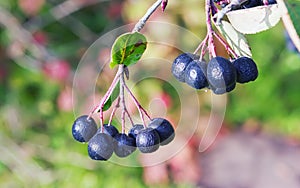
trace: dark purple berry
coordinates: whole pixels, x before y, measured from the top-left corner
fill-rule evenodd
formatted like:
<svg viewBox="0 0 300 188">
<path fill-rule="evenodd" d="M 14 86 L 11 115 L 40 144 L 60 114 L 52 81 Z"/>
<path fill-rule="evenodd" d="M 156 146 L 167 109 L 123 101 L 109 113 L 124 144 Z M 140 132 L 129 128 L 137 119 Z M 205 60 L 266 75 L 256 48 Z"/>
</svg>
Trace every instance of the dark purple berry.
<svg viewBox="0 0 300 188">
<path fill-rule="evenodd" d="M 262 5 L 266 5 L 277 4 L 276 0 L 261 0 L 261 3 Z"/>
<path fill-rule="evenodd" d="M 165 145 L 169 143 L 173 140 L 175 136 L 175 132 L 173 127 L 169 121 L 163 118 L 155 118 L 149 123 L 148 127 L 151 128 L 152 128 L 158 132 L 160 140 L 160 145 Z"/>
<path fill-rule="evenodd" d="M 233 61 L 233 64 L 236 69 L 237 75 L 237 82 L 242 83 L 251 82 L 249 81 L 254 81 L 258 76 L 258 71 L 257 67 L 255 63 L 252 58 L 246 57 L 241 57 Z"/>
<path fill-rule="evenodd" d="M 172 68 L 172 70 L 171 71 L 173 75 L 178 81 L 185 82 L 185 71 L 190 62 L 192 62 L 196 57 L 196 56 L 190 53 L 184 53 L 180 55 L 173 61 Z"/>
<path fill-rule="evenodd" d="M 92 137 L 88 143 L 88 153 L 91 159 L 96 160 L 100 160 L 104 161 L 109 159 L 112 155 L 114 150 L 114 146 L 112 137 L 110 135 L 103 133 L 98 133 Z"/>
<path fill-rule="evenodd" d="M 199 60 L 195 60 L 191 62 L 190 63 L 187 67 L 185 73 L 185 82 L 192 87 L 196 89 L 200 89 L 204 88 L 208 86 L 208 83 L 206 77 L 206 63 L 204 62 L 200 62 Z"/>
<path fill-rule="evenodd" d="M 114 126 L 112 125 L 104 124 L 103 127 L 103 133 L 110 135 L 112 137 L 113 137 L 119 133 L 118 129 Z M 100 127 L 97 132 L 97 133 L 101 133 L 101 127 Z"/>
<path fill-rule="evenodd" d="M 97 126 L 93 118 L 91 116 L 89 119 L 87 115 L 84 115 L 79 117 L 74 121 L 72 128 L 72 134 L 75 140 L 79 141 L 80 142 L 87 142 L 96 134 L 97 130 Z"/>
<path fill-rule="evenodd" d="M 135 151 L 136 149 L 136 141 L 135 139 L 131 137 L 126 135 L 127 134 L 118 133 L 120 134 L 115 135 L 114 140 L 115 138 L 114 146 L 114 150 L 115 154 L 119 157 L 125 157 L 129 155 Z"/>
<path fill-rule="evenodd" d="M 144 126 L 140 124 L 136 124 L 129 130 L 128 135 L 133 138 L 136 139 L 137 134 L 142 130 L 144 129 Z"/>
<path fill-rule="evenodd" d="M 214 94 L 220 95 L 225 93 L 228 92 L 232 91 L 236 86 L 236 84 L 234 84 L 226 88 L 215 88 L 211 87 L 210 89 L 212 90 Z"/>
<path fill-rule="evenodd" d="M 152 128 L 148 128 L 141 130 L 138 134 L 136 138 L 136 145 L 141 152 L 144 153 L 150 153 L 155 151 L 159 148 L 160 142 L 160 140 L 158 132 Z"/>
<path fill-rule="evenodd" d="M 210 60 L 207 67 L 207 79 L 211 88 L 217 92 L 215 93 L 220 93 L 232 90 L 235 86 L 236 82 L 236 70 L 232 63 L 229 60 L 222 57 L 215 57 Z"/>
<path fill-rule="evenodd" d="M 242 4 L 242 7 L 245 8 L 250 8 L 262 5 L 261 0 L 247 0 L 249 1 L 244 1 L 246 2 Z"/>
</svg>

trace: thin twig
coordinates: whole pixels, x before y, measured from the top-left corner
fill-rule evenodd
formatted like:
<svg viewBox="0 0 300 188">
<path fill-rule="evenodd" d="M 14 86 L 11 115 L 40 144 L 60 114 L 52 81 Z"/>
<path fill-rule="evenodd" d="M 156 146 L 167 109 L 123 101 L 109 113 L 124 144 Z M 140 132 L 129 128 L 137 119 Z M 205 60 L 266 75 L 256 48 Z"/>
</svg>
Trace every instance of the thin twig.
<svg viewBox="0 0 300 188">
<path fill-rule="evenodd" d="M 145 25 L 147 21 L 150 17 L 160 5 L 161 4 L 163 0 L 157 0 L 147 11 L 145 15 L 140 19 L 138 23 L 137 23 L 132 31 L 133 32 L 139 32 Z"/>
<path fill-rule="evenodd" d="M 117 102 L 113 109 L 111 114 L 110 117 L 108 124 L 108 126 L 110 126 L 113 118 L 115 114 L 116 110 L 120 107 L 119 103 L 120 105 L 120 97 L 118 97 Z"/>
<path fill-rule="evenodd" d="M 197 54 L 200 49 L 204 47 L 201 46 L 204 46 L 206 44 L 208 36 L 206 34 L 206 36 L 202 42 L 200 43 L 196 49 L 193 54 Z"/>
<path fill-rule="evenodd" d="M 107 91 L 103 97 L 98 105 L 90 112 L 89 117 L 95 113 L 97 112 L 101 112 L 105 104 L 109 98 L 117 84 L 119 80 L 121 74 L 120 69 L 119 69 L 117 73 L 112 82 L 112 83 Z"/>
<path fill-rule="evenodd" d="M 227 43 L 221 36 L 220 37 L 218 33 L 215 32 L 213 33 L 216 38 L 218 39 L 225 48 L 228 54 L 230 53 L 231 54 L 235 57 L 233 58 L 238 58 L 238 56 L 235 52 Z"/>
<path fill-rule="evenodd" d="M 132 124 L 133 127 L 134 123 L 127 109 L 125 109 L 126 115 L 127 113 L 128 119 L 129 119 L 131 124 Z"/>
<path fill-rule="evenodd" d="M 206 4 L 205 8 L 206 14 L 207 32 L 208 38 L 208 44 L 210 56 L 215 57 L 216 57 L 216 53 L 213 39 L 213 32 L 214 32 L 212 27 L 211 18 L 211 5 L 212 1 L 210 0 L 206 0 Z"/>
<path fill-rule="evenodd" d="M 125 80 L 124 79 L 124 65 L 119 65 L 119 69 L 121 70 L 120 81 L 120 101 L 122 109 L 121 115 L 122 129 L 122 133 L 126 132 L 125 131 L 125 115 L 126 111 L 124 91 Z"/>
<path fill-rule="evenodd" d="M 146 115 L 149 120 L 151 120 L 151 118 L 147 112 L 141 105 L 135 97 L 131 91 L 126 84 L 124 86 L 127 91 L 131 97 L 138 110 L 140 114 L 140 116 L 142 120 L 145 127 L 146 127 L 145 119 L 144 118 L 144 114 Z"/>
</svg>

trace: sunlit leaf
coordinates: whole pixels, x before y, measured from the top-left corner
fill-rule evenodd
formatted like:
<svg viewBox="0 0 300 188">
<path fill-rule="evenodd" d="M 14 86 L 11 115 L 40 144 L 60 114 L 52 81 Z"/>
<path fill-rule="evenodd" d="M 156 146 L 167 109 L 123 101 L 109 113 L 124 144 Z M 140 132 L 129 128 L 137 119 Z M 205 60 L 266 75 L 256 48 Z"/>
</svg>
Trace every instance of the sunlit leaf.
<svg viewBox="0 0 300 188">
<path fill-rule="evenodd" d="M 118 98 L 120 90 L 120 84 L 118 81 L 118 84 L 117 84 L 109 98 L 104 105 L 103 110 L 104 111 L 108 110 L 111 106 L 115 99 L 116 100 Z"/>
<path fill-rule="evenodd" d="M 235 29 L 240 32 L 244 34 L 254 34 L 271 28 L 275 26 L 280 20 L 282 13 L 281 9 L 279 8 L 277 4 L 272 4 L 274 5 L 263 6 L 259 6 L 251 8 L 245 9 L 241 9 L 233 11 L 231 11 L 226 14 L 230 22 Z"/>
<path fill-rule="evenodd" d="M 111 60 L 110 67 L 112 68 L 119 64 L 123 64 L 127 66 L 134 64 L 140 59 L 145 50 L 147 45 L 147 41 L 144 35 L 140 33 L 136 32 L 134 33 L 126 33 L 118 37 L 114 43 L 111 52 Z"/>
<path fill-rule="evenodd" d="M 112 104 L 112 101 L 110 96 L 109 98 L 104 105 L 102 110 L 105 111 L 109 109 Z"/>
<path fill-rule="evenodd" d="M 120 91 L 120 82 L 118 82 L 118 83 L 114 89 L 110 97 L 112 101 L 112 102 L 116 99 L 118 98 Z"/>
<path fill-rule="evenodd" d="M 240 56 L 244 56 L 251 57 L 252 55 L 250 48 L 248 44 L 247 40 L 244 35 L 235 30 L 230 23 L 226 21 L 223 21 L 221 22 L 222 24 L 216 27 L 226 40 L 227 42 L 234 51 Z"/>
</svg>

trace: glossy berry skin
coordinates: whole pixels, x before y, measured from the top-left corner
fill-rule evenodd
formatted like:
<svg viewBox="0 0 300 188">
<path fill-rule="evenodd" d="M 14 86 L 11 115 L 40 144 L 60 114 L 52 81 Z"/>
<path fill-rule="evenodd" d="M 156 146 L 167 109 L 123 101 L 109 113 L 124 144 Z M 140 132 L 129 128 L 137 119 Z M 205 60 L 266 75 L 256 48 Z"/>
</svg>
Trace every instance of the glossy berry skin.
<svg viewBox="0 0 300 188">
<path fill-rule="evenodd" d="M 191 62 L 190 63 L 187 67 L 185 73 L 185 82 L 192 87 L 196 89 L 200 89 L 204 88 L 208 86 L 208 83 L 206 77 L 206 63 L 204 62 L 200 62 L 199 60 L 195 60 Z"/>
<path fill-rule="evenodd" d="M 129 130 L 128 135 L 133 138 L 136 139 L 137 134 L 142 130 L 144 129 L 144 126 L 140 124 L 136 124 Z"/>
<path fill-rule="evenodd" d="M 114 150 L 114 146 L 112 137 L 110 135 L 103 133 L 97 133 L 96 135 L 92 137 L 88 143 L 88 153 L 91 159 L 96 160 L 100 160 L 105 161 L 109 159 L 112 155 Z"/>
<path fill-rule="evenodd" d="M 211 88 L 214 88 L 223 92 L 228 91 L 236 84 L 236 70 L 232 63 L 228 60 L 222 57 L 214 57 L 216 58 L 212 58 L 208 64 L 207 69 L 207 79 Z"/>
<path fill-rule="evenodd" d="M 247 1 L 243 4 L 242 5 L 243 8 L 250 8 L 262 5 L 261 0 L 249 0 Z"/>
<path fill-rule="evenodd" d="M 156 118 L 152 119 L 148 126 L 150 128 L 152 128 L 158 132 L 160 140 L 160 145 L 165 145 L 169 143 L 173 140 L 175 136 L 175 132 L 173 127 L 169 121 L 163 118 Z"/>
<path fill-rule="evenodd" d="M 115 138 L 114 146 L 114 150 L 115 154 L 119 157 L 126 157 L 132 153 L 136 150 L 136 141 L 135 139 L 131 137 L 126 135 L 127 134 L 118 133 L 120 134 L 115 135 L 114 140 Z"/>
<path fill-rule="evenodd" d="M 72 134 L 75 140 L 79 141 L 80 142 L 87 142 L 96 134 L 97 130 L 97 125 L 92 117 L 88 118 L 87 114 L 79 117 L 74 121 L 72 128 Z"/>
<path fill-rule="evenodd" d="M 173 75 L 178 81 L 185 82 L 185 71 L 190 62 L 192 62 L 194 59 L 195 57 L 196 56 L 190 53 L 184 53 L 180 55 L 173 61 L 172 67 L 172 71 L 171 69 Z"/>
<path fill-rule="evenodd" d="M 114 126 L 112 125 L 104 124 L 103 127 L 103 133 L 110 135 L 112 137 L 113 137 L 119 133 L 118 129 Z M 101 133 L 101 127 L 100 127 L 97 132 L 97 133 Z"/>
<path fill-rule="evenodd" d="M 147 128 L 142 130 L 138 133 L 138 134 L 136 138 L 136 145 L 141 152 L 144 153 L 151 153 L 155 151 L 159 148 L 160 142 L 159 133 L 158 135 L 157 131 L 152 128 Z"/>
<path fill-rule="evenodd" d="M 261 4 L 269 5 L 273 4 L 276 4 L 277 3 L 276 0 L 261 0 Z"/>
<path fill-rule="evenodd" d="M 225 93 L 228 92 L 232 91 L 236 86 L 236 84 L 234 84 L 226 88 L 215 88 L 211 87 L 210 89 L 212 90 L 214 94 L 220 95 Z"/>
<path fill-rule="evenodd" d="M 241 57 L 233 61 L 233 64 L 236 69 L 237 75 L 237 82 L 240 83 L 245 83 L 256 80 L 256 79 L 258 76 L 258 71 L 257 67 L 255 63 L 251 58 L 247 57 Z"/>
</svg>

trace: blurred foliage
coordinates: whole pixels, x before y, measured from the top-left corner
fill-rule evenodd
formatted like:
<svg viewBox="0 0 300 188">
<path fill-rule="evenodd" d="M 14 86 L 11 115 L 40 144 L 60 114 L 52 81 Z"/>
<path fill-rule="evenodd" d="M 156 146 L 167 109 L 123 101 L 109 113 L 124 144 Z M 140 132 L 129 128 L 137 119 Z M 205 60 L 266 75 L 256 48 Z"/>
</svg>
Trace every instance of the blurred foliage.
<svg viewBox="0 0 300 188">
<path fill-rule="evenodd" d="M 62 0 L 35 1 L 31 0 L 12 0 L 8 1 L 0 1 L 0 7 L 16 18 L 21 26 L 34 36 L 35 41 L 44 47 L 48 54 L 47 58 L 41 59 L 37 62 L 28 58 L 18 59 L 29 54 L 24 51 L 25 46 L 19 46 L 14 37 L 12 31 L 7 29 L 6 25 L 1 25 L 0 30 L 0 150 L 0 187 L 133 187 L 147 187 L 143 178 L 143 168 L 130 168 L 110 163 L 100 163 L 90 160 L 87 154 L 86 145 L 79 144 L 74 141 L 71 134 L 71 126 L 75 117 L 69 104 L 63 102 L 68 101 L 73 97 L 67 89 L 72 87 L 72 79 L 77 66 L 80 59 L 89 46 L 102 34 L 123 24 L 135 22 L 142 16 L 146 9 L 150 5 L 150 1 L 105 1 L 87 0 L 75 1 L 82 3 L 79 9 L 57 20 L 52 12 L 56 6 L 66 2 Z M 300 88 L 298 84 L 300 80 L 300 55 L 286 50 L 283 25 L 279 25 L 269 30 L 255 35 L 247 36 L 252 49 L 253 56 L 258 65 L 259 71 L 259 77 L 257 81 L 244 85 L 240 85 L 230 94 L 226 114 L 226 120 L 232 128 L 253 118 L 269 131 L 300 137 L 299 117 L 300 113 Z M 156 13 L 154 20 L 160 20 L 185 27 L 194 33 L 200 38 L 204 37 L 206 30 L 205 25 L 203 1 L 193 0 L 186 1 L 170 1 L 165 13 Z M 177 120 L 181 107 L 178 95 L 172 86 L 166 82 L 149 79 L 136 91 L 143 105 L 147 107 L 147 102 L 158 93 L 165 103 L 172 118 Z M 66 71 L 66 79 L 57 80 L 42 68 L 49 60 L 49 54 L 51 59 L 67 60 L 71 68 L 71 72 Z M 186 35 L 179 37 L 172 37 L 172 33 L 148 28 L 145 35 L 150 38 L 160 34 L 171 40 L 178 40 L 186 51 L 192 51 L 196 46 L 195 41 L 185 40 Z M 145 52 L 160 57 L 164 57 L 172 61 L 179 51 L 165 51 L 159 48 L 154 50 L 151 46 Z M 204 112 L 209 111 L 207 107 L 210 100 L 206 98 L 204 92 L 198 92 Z M 168 69 L 159 67 L 158 74 L 165 75 Z M 171 186 L 176 187 L 190 187 L 183 182 Z M 154 187 L 169 187 L 169 185 L 157 185 Z M 139 74 L 148 74 L 143 69 Z M 35 7 L 40 3 L 42 7 Z M 136 65 L 139 70 L 141 65 Z"/>
</svg>

